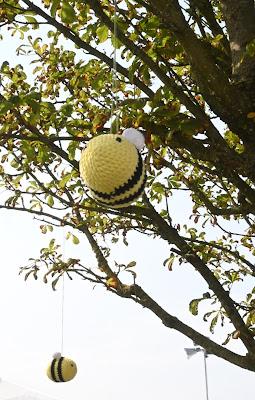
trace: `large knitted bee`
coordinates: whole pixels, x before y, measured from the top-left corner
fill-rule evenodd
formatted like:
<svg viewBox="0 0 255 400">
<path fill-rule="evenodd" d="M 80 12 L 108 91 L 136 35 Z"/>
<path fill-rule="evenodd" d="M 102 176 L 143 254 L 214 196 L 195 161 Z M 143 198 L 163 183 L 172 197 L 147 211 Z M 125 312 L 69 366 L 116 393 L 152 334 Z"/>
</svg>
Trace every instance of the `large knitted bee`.
<svg viewBox="0 0 255 400">
<path fill-rule="evenodd" d="M 47 369 L 47 374 L 48 378 L 55 382 L 66 382 L 72 380 L 75 376 L 77 372 L 77 368 L 76 363 L 72 360 L 68 358 L 64 357 L 62 357 L 60 353 L 56 353 L 53 355 L 53 359 L 49 365 Z"/>
<path fill-rule="evenodd" d="M 86 185 L 90 190 L 93 198 L 103 205 L 113 208 L 119 208 L 126 207 L 141 195 L 144 189 L 146 180 L 145 169 L 143 161 L 139 151 L 144 147 L 144 137 L 140 132 L 132 128 L 124 130 L 124 135 L 108 134 L 97 136 L 90 140 L 86 148 L 82 153 L 80 163 L 80 173 Z"/>
</svg>

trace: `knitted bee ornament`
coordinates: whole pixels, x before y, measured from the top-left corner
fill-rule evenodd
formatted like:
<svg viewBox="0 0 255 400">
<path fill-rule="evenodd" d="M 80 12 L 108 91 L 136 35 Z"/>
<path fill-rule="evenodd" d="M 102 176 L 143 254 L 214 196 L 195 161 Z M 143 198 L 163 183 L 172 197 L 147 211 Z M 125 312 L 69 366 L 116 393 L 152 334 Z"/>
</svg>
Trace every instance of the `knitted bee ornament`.
<svg viewBox="0 0 255 400">
<path fill-rule="evenodd" d="M 146 179 L 144 163 L 138 149 L 141 150 L 144 145 L 144 138 L 142 133 L 132 128 L 124 130 L 124 135 L 108 134 L 97 136 L 90 140 L 86 148 L 82 153 L 80 163 L 80 174 L 86 185 L 90 190 L 93 198 L 103 205 L 113 208 L 121 208 L 126 207 L 132 203 L 143 192 Z"/>
<path fill-rule="evenodd" d="M 47 369 L 47 374 L 48 378 L 55 382 L 66 382 L 72 380 L 75 376 L 77 372 L 77 367 L 74 361 L 68 358 L 64 357 L 62 357 L 60 353 L 57 353 L 53 355 L 53 359 L 49 365 Z"/>
</svg>

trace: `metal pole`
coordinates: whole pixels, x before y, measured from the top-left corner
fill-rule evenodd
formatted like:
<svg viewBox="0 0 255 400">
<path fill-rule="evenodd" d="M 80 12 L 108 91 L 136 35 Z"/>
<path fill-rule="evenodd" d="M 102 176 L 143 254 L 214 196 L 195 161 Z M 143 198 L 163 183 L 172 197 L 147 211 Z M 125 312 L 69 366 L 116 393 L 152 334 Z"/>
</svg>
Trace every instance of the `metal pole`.
<svg viewBox="0 0 255 400">
<path fill-rule="evenodd" d="M 204 360 L 204 364 L 205 380 L 206 396 L 206 400 L 209 400 L 208 387 L 208 382 L 207 369 L 207 365 L 206 361 L 207 355 L 206 350 L 203 350 Z"/>
</svg>

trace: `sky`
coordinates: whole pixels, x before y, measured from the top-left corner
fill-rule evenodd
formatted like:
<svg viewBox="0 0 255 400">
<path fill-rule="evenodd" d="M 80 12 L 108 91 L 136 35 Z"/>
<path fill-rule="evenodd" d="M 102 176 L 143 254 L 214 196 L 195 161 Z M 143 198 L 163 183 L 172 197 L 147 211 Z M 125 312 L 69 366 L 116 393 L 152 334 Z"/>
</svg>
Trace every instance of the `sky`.
<svg viewBox="0 0 255 400">
<path fill-rule="evenodd" d="M 40 248 L 54 237 L 61 243 L 65 242 L 66 231 L 56 229 L 47 237 L 41 234 L 38 222 L 29 215 L 1 210 L 0 215 L 0 265 L 1 269 L 0 290 L 1 319 L 0 342 L 0 378 L 31 389 L 60 400 L 93 400 L 142 399 L 151 400 L 156 398 L 183 400 L 190 399 L 205 400 L 205 388 L 202 352 L 188 360 L 183 348 L 194 346 L 192 342 L 180 334 L 166 328 L 162 324 L 152 313 L 127 300 L 121 299 L 102 288 L 95 287 L 77 278 L 71 282 L 65 279 L 64 304 L 64 355 L 73 359 L 78 364 L 78 374 L 72 382 L 58 384 L 51 382 L 47 377 L 45 371 L 55 352 L 61 349 L 61 304 L 62 294 L 61 287 L 55 292 L 41 280 L 24 282 L 24 277 L 18 275 L 19 267 L 26 265 L 28 258 L 38 256 Z M 209 336 L 208 328 L 203 322 L 201 316 L 193 317 L 188 311 L 189 300 L 200 296 L 207 288 L 198 276 L 194 276 L 190 267 L 174 265 L 173 272 L 167 271 L 162 264 L 169 253 L 165 243 L 147 238 L 139 238 L 132 232 L 129 247 L 118 245 L 114 247 L 113 256 L 118 262 L 137 261 L 136 271 L 138 276 L 137 281 L 157 301 L 170 312 L 176 312 L 177 316 Z M 253 396 L 254 373 L 243 370 L 213 356 L 209 356 L 207 362 L 210 400 L 220 400 L 224 397 L 234 400 Z M 80 258 L 88 265 L 95 266 L 95 261 L 85 241 L 81 241 L 76 247 L 68 242 L 64 244 L 64 254 L 66 258 L 73 257 Z M 10 38 L 0 42 L 0 62 L 8 59 L 15 63 L 22 63 L 29 70 L 28 59 L 15 57 L 15 49 L 18 43 L 17 38 Z M 170 201 L 170 209 L 176 221 L 183 221 L 186 202 L 185 194 L 181 194 L 178 198 Z M 213 338 L 222 342 L 225 334 L 217 329 Z M 231 345 L 233 350 L 240 350 L 238 340 Z"/>
<path fill-rule="evenodd" d="M 201 352 L 187 361 L 184 348 L 193 346 L 192 342 L 181 335 L 165 328 L 154 315 L 129 301 L 120 299 L 100 288 L 93 289 L 90 285 L 77 279 L 71 282 L 65 281 L 64 324 L 64 354 L 76 361 L 78 368 L 77 376 L 73 381 L 61 384 L 52 383 L 46 376 L 45 370 L 54 352 L 59 351 L 61 343 L 61 289 L 53 292 L 49 286 L 39 281 L 28 280 L 26 283 L 18 273 L 18 268 L 26 263 L 28 258 L 37 255 L 46 238 L 42 238 L 37 225 L 31 217 L 14 212 L 0 212 L 1 269 L 0 292 L 1 316 L 0 351 L 0 378 L 34 390 L 60 400 L 74 399 L 79 400 L 86 398 L 97 400 L 101 398 L 112 400 L 133 398 L 145 398 L 151 400 L 157 398 L 174 398 L 181 400 L 189 398 L 199 400 L 205 399 L 203 359 Z M 198 293 L 199 287 L 189 269 L 176 266 L 174 272 L 166 272 L 160 261 L 166 252 L 165 244 L 153 243 L 153 249 L 147 240 L 140 240 L 139 249 L 133 237 L 129 249 L 116 250 L 116 258 L 123 260 L 137 259 L 138 282 L 143 280 L 143 287 L 170 311 L 173 307 L 181 317 L 207 334 L 206 328 L 199 317 L 191 317 L 186 313 L 189 297 Z M 221 399 L 223 393 L 233 400 L 251 396 L 253 392 L 253 373 L 243 370 L 210 355 L 207 360 L 210 400 Z M 84 257 L 88 263 L 94 263 L 87 245 L 82 241 L 75 251 L 73 246 L 65 245 L 66 256 L 74 255 Z M 55 236 L 62 240 L 64 235 L 56 232 Z"/>
</svg>

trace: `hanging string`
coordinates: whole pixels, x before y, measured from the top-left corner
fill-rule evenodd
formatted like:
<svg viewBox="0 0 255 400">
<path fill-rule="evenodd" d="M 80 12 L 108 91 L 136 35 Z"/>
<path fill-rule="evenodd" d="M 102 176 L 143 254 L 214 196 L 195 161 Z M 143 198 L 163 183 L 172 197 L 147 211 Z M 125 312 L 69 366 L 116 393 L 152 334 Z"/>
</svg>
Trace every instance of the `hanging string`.
<svg viewBox="0 0 255 400">
<path fill-rule="evenodd" d="M 64 273 L 62 276 L 62 287 L 61 304 L 61 354 L 63 354 L 64 350 L 64 305 L 65 295 L 64 297 L 65 292 L 64 291 L 65 287 Z"/>
<path fill-rule="evenodd" d="M 64 273 L 62 273 L 61 297 L 61 301 L 60 318 L 61 324 L 60 329 L 60 336 L 61 350 L 61 354 L 63 354 L 64 350 L 64 312 L 65 294 L 65 280 Z M 65 228 L 63 228 L 62 250 L 63 256 L 64 258 L 65 250 L 66 239 L 65 236 Z"/>
<path fill-rule="evenodd" d="M 113 99 L 111 107 L 111 122 L 110 133 L 113 133 L 113 118 L 115 115 L 115 125 L 116 131 L 117 133 L 119 129 L 119 125 L 118 106 L 117 85 L 117 34 L 118 36 L 117 27 L 117 0 L 114 0 L 114 20 L 113 41 L 113 57 L 112 78 L 112 89 Z"/>
</svg>

